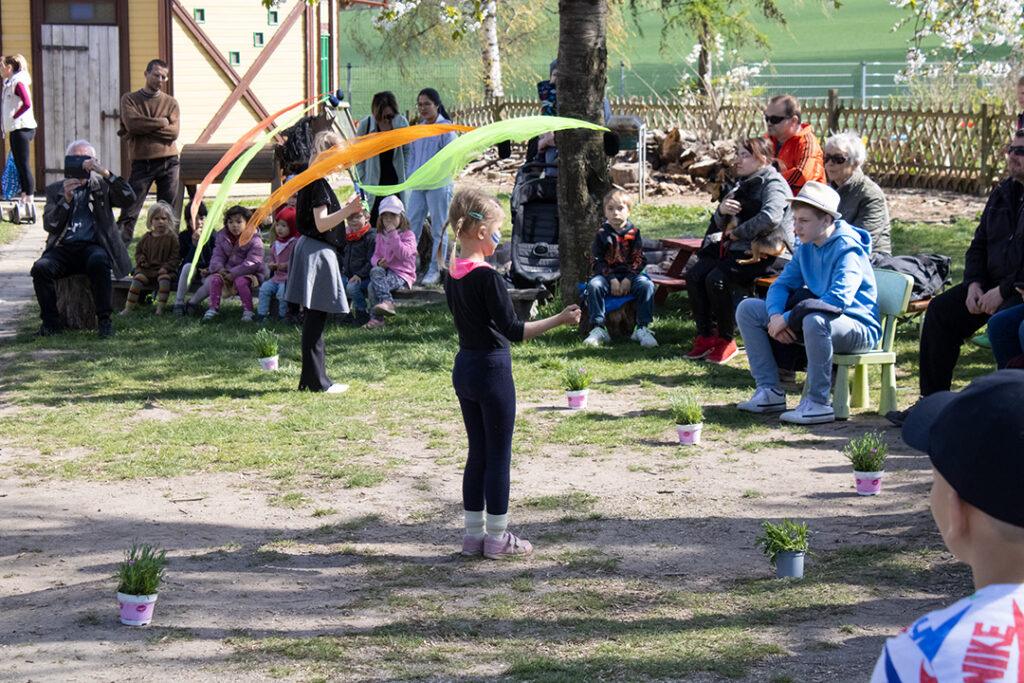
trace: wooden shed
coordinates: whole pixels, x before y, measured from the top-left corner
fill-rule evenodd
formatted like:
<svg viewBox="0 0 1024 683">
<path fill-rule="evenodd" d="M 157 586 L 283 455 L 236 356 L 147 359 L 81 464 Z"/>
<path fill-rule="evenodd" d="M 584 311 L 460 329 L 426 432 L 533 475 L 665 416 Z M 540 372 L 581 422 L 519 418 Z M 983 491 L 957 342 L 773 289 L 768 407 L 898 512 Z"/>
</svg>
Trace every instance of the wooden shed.
<svg viewBox="0 0 1024 683">
<path fill-rule="evenodd" d="M 3 0 L 0 4 L 0 54 L 22 53 L 29 61 L 34 101 L 39 128 L 35 140 L 33 165 L 39 188 L 62 177 L 65 145 L 77 138 L 87 138 L 95 144 L 99 157 L 117 173 L 128 174 L 126 151 L 118 136 L 120 95 L 143 86 L 145 66 L 151 58 L 161 58 L 170 64 L 169 92 L 177 98 L 182 113 L 179 146 L 195 142 L 232 142 L 266 115 L 299 99 L 338 88 L 337 43 L 333 38 L 340 7 L 352 3 L 348 0 L 323 0 L 311 7 L 303 0 L 282 0 L 268 11 L 259 0 Z"/>
</svg>

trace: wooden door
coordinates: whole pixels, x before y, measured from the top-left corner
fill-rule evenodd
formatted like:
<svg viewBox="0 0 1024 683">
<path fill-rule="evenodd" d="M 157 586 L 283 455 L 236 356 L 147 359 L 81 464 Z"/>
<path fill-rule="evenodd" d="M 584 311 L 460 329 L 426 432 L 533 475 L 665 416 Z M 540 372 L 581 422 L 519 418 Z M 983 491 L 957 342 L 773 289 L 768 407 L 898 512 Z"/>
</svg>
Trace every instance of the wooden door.
<svg viewBox="0 0 1024 683">
<path fill-rule="evenodd" d="M 75 139 L 87 139 L 95 146 L 98 158 L 114 173 L 121 174 L 121 148 L 118 136 L 120 91 L 119 40 L 118 27 L 110 25 L 84 25 L 42 24 L 41 30 L 42 74 L 44 93 L 44 109 L 41 123 L 45 128 L 45 180 L 46 184 L 63 179 L 63 162 L 67 145 Z"/>
</svg>

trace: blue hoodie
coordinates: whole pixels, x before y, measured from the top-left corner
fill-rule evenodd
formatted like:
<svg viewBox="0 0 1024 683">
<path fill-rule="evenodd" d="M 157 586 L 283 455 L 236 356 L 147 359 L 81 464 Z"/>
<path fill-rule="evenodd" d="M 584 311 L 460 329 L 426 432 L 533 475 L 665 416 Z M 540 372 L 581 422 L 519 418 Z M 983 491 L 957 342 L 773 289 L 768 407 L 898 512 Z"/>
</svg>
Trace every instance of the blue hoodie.
<svg viewBox="0 0 1024 683">
<path fill-rule="evenodd" d="M 769 289 L 766 298 L 766 308 L 769 317 L 780 314 L 789 319 L 784 309 L 791 292 L 804 287 L 810 289 L 823 302 L 842 309 L 843 314 L 865 326 L 873 348 L 882 336 L 875 278 L 869 258 L 871 241 L 869 232 L 837 219 L 833 233 L 821 247 L 811 243 L 801 244 L 790 262 Z"/>
</svg>

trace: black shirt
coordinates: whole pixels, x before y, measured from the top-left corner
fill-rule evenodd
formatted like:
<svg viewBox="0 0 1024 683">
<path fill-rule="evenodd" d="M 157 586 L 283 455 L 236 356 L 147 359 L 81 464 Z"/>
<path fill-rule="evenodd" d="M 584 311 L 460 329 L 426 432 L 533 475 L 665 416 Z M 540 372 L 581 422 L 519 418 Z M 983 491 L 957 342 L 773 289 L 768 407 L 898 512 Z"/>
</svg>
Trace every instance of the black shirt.
<svg viewBox="0 0 1024 683">
<path fill-rule="evenodd" d="M 508 348 L 511 342 L 521 342 L 524 336 L 524 323 L 517 318 L 503 278 L 492 268 L 484 266 L 476 268 L 460 279 L 448 278 L 445 284 L 446 299 L 453 316 L 459 339 L 461 349 L 472 350 L 490 350 Z"/>
<path fill-rule="evenodd" d="M 85 244 L 96 242 L 95 219 L 89 205 L 90 193 L 87 185 L 74 191 L 72 199 L 68 228 L 64 234 L 62 242 L 67 243 Z"/>
<path fill-rule="evenodd" d="M 398 184 L 398 178 L 396 170 L 393 162 L 394 148 L 383 152 L 379 155 L 380 173 L 380 179 L 377 184 L 384 186 Z"/>
<path fill-rule="evenodd" d="M 333 213 L 341 209 L 341 204 L 326 179 L 319 179 L 299 190 L 296 203 L 296 226 L 299 233 L 307 237 L 326 242 L 342 249 L 345 245 L 345 225 L 344 221 L 334 228 L 322 233 L 317 230 L 313 212 L 314 208 L 320 206 L 327 206 L 328 213 Z"/>
<path fill-rule="evenodd" d="M 187 229 L 179 232 L 179 252 L 182 265 L 191 263 L 195 257 L 196 245 L 192 239 L 192 231 Z M 215 238 L 212 234 L 204 245 L 203 249 L 195 266 L 197 270 L 208 268 L 215 242 Z"/>
</svg>

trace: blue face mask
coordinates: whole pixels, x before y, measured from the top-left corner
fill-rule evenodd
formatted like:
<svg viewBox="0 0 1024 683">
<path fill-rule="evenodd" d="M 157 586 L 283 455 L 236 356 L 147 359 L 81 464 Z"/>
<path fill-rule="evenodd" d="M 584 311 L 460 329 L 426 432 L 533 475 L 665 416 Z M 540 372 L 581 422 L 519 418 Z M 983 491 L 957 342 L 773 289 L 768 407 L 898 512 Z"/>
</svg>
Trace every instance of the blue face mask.
<svg viewBox="0 0 1024 683">
<path fill-rule="evenodd" d="M 491 240 L 496 246 L 500 244 L 502 236 L 500 232 L 495 231 L 491 235 Z"/>
</svg>

